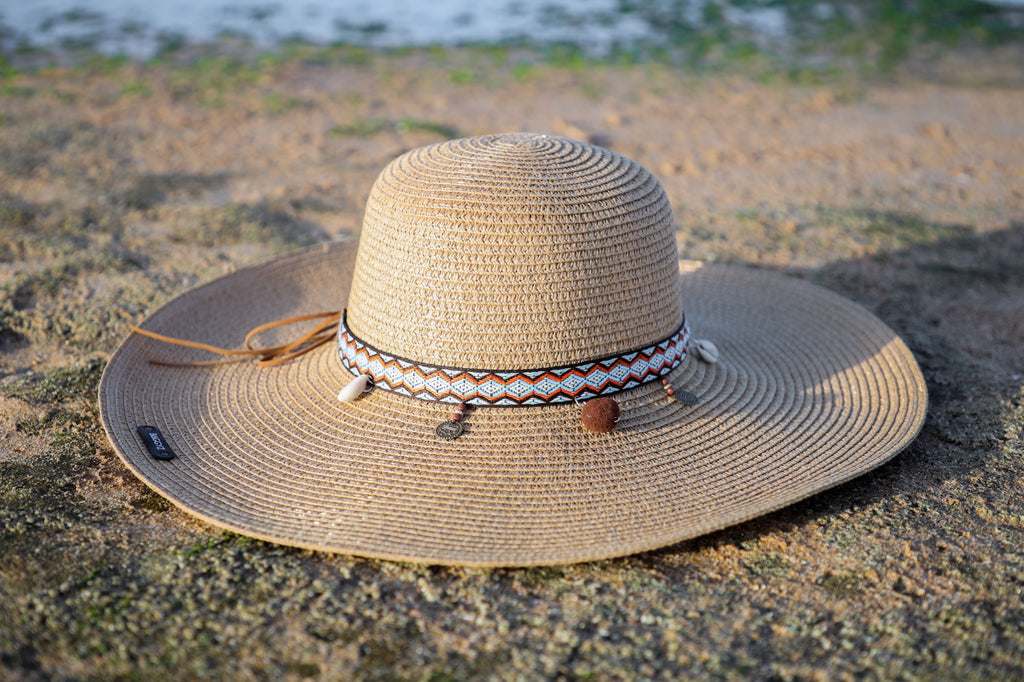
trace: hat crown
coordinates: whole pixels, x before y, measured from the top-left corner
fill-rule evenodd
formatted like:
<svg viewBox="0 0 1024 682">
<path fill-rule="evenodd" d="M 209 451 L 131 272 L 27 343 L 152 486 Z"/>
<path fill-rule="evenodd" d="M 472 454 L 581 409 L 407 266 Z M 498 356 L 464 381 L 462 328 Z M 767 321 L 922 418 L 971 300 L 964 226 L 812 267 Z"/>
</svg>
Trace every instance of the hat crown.
<svg viewBox="0 0 1024 682">
<path fill-rule="evenodd" d="M 348 327 L 365 342 L 389 354 L 443 366 L 505 370 L 562 366 L 614 355 L 658 342 L 679 328 L 683 316 L 679 285 L 678 255 L 669 201 L 658 180 L 638 163 L 602 148 L 561 137 L 519 133 L 461 139 L 416 149 L 392 161 L 378 176 L 368 198 L 348 306 Z"/>
</svg>

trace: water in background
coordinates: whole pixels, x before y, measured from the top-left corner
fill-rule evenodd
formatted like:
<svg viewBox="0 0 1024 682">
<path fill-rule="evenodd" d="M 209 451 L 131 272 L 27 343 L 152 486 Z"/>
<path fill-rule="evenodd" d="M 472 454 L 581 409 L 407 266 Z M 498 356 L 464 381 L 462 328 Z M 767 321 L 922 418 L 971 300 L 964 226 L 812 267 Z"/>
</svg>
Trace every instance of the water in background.
<svg viewBox="0 0 1024 682">
<path fill-rule="evenodd" d="M 381 47 L 469 43 L 580 42 L 593 53 L 605 51 L 615 44 L 628 44 L 652 36 L 651 22 L 630 9 L 630 4 L 619 0 L 511 0 L 488 3 L 477 0 L 432 0 L 420 3 L 403 0 L 381 0 L 353 2 L 331 2 L 324 0 L 300 0 L 296 2 L 269 2 L 265 0 L 175 0 L 171 2 L 141 2 L 133 0 L 45 0 L 1 0 L 0 21 L 8 30 L 7 41 L 17 40 L 36 47 L 91 47 L 105 53 L 148 57 L 169 41 L 209 42 L 226 35 L 240 35 L 267 46 L 292 38 L 317 43 L 342 42 Z M 780 9 L 734 12 L 734 19 L 770 33 L 784 32 L 785 16 Z M 699 18 L 702 1 L 690 2 L 694 21 Z"/>
<path fill-rule="evenodd" d="M 794 15 L 828 20 L 835 11 L 860 11 L 856 2 L 724 2 L 704 0 L 424 0 L 329 1 L 325 0 L 172 0 L 0 0 L 0 53 L 35 48 L 87 49 L 146 58 L 174 44 L 213 42 L 225 36 L 240 36 L 267 47 L 291 39 L 323 44 L 337 42 L 378 47 L 528 42 L 534 44 L 572 42 L 591 54 L 601 55 L 616 47 L 670 40 L 670 30 L 713 20 L 748 33 L 763 41 L 778 40 L 791 32 Z M 987 4 L 1006 13 L 1008 21 L 1019 21 L 1024 0 L 991 0 Z"/>
</svg>

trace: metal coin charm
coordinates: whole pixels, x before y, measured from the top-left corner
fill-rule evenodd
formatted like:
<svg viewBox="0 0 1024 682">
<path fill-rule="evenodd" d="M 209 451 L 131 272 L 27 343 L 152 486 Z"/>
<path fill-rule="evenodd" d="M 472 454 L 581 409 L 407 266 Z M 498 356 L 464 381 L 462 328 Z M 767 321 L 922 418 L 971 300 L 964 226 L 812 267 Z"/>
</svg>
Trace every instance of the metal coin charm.
<svg viewBox="0 0 1024 682">
<path fill-rule="evenodd" d="M 663 377 L 661 381 L 667 395 L 683 405 L 692 406 L 699 404 L 699 398 L 695 395 L 687 391 L 675 389 L 669 382 L 667 378 Z"/>
<path fill-rule="evenodd" d="M 443 440 L 454 440 L 463 434 L 465 430 L 464 425 L 459 421 L 447 420 L 437 425 L 435 429 L 435 433 L 437 437 Z"/>
<path fill-rule="evenodd" d="M 698 405 L 700 402 L 699 398 L 695 395 L 689 392 L 683 390 L 675 389 L 670 396 L 683 405 L 692 406 Z"/>
</svg>

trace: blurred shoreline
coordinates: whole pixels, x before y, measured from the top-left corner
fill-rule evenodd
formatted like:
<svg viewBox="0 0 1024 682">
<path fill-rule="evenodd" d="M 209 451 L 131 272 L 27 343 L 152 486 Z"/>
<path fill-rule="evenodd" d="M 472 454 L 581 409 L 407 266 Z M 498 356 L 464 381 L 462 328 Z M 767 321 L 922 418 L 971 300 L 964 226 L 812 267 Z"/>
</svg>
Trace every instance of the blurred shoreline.
<svg viewBox="0 0 1024 682">
<path fill-rule="evenodd" d="M 320 0 L 292 4 L 252 0 L 210 3 L 199 0 L 141 4 L 134 0 L 104 0 L 83 5 L 81 0 L 45 0 L 0 8 L 0 58 L 17 65 L 75 61 L 93 55 L 148 61 L 186 50 L 205 51 L 242 46 L 257 50 L 276 51 L 296 46 L 327 47 L 344 45 L 379 50 L 391 50 L 485 46 L 579 53 L 583 58 L 652 61 L 695 67 L 729 61 L 768 59 L 796 69 L 823 64 L 852 65 L 886 71 L 924 50 L 928 58 L 962 48 L 989 48 L 1024 44 L 1024 0 L 933 0 L 921 4 L 903 0 L 826 0 L 811 4 L 798 0 L 597 0 L 520 0 L 483 7 L 471 0 L 440 0 L 431 4 L 387 0 L 344 7 Z"/>
</svg>

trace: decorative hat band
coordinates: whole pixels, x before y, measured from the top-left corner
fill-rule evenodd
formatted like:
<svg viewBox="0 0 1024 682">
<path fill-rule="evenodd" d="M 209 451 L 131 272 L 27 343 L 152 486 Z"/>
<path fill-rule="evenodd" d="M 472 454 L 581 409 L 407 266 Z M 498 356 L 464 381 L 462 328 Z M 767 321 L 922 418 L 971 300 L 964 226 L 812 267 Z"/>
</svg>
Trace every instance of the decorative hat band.
<svg viewBox="0 0 1024 682">
<path fill-rule="evenodd" d="M 522 370 L 480 370 L 428 365 L 386 353 L 362 341 L 349 328 L 343 311 L 338 330 L 338 354 L 344 366 L 353 374 L 369 376 L 375 387 L 430 401 L 481 406 L 525 406 L 564 403 L 614 393 L 643 384 L 665 375 L 678 366 L 686 354 L 691 334 L 685 320 L 678 329 L 665 339 L 644 348 L 605 358 L 562 367 Z"/>
</svg>

